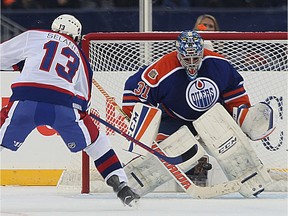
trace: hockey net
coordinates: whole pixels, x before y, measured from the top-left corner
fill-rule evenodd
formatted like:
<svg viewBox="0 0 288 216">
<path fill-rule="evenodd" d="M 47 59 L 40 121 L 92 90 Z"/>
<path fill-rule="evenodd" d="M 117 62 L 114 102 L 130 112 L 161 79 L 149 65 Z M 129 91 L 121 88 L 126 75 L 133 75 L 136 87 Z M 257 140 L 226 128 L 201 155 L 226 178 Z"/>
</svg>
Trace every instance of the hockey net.
<svg viewBox="0 0 288 216">
<path fill-rule="evenodd" d="M 249 33 L 227 32 L 216 33 L 200 32 L 201 36 L 212 44 L 213 50 L 225 56 L 242 75 L 245 80 L 245 86 L 249 94 L 252 104 L 261 101 L 265 101 L 271 105 L 277 110 L 279 118 L 277 128 L 270 136 L 260 141 L 252 142 L 253 147 L 277 184 L 277 187 L 271 188 L 272 191 L 287 191 L 287 146 L 287 128 L 288 70 L 287 56 L 288 52 L 286 32 Z M 94 78 L 99 85 L 93 85 L 92 96 L 92 106 L 100 116 L 108 122 L 124 131 L 127 131 L 127 121 L 115 107 L 114 101 L 121 107 L 122 93 L 126 79 L 142 66 L 147 65 L 175 49 L 174 44 L 179 32 L 151 32 L 147 33 L 89 33 L 82 42 L 83 49 L 89 60 L 94 74 Z M 81 154 L 77 154 L 71 159 L 71 163 L 67 168 L 58 184 L 62 188 L 81 190 L 83 193 L 104 191 L 108 190 L 99 174 L 95 170 L 94 165 L 84 152 L 82 159 Z M 122 148 L 122 144 L 128 141 L 111 130 L 96 122 L 100 129 L 108 135 L 120 159 L 125 163 L 127 153 Z M 216 182 L 221 172 L 216 170 L 209 177 L 209 184 Z"/>
</svg>

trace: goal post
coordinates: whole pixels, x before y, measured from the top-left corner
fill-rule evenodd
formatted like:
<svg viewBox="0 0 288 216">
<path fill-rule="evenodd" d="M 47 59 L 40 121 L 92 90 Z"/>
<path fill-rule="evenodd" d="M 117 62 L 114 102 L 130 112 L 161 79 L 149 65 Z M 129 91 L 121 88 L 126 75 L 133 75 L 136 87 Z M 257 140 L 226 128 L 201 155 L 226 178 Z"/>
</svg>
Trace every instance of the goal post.
<svg viewBox="0 0 288 216">
<path fill-rule="evenodd" d="M 268 137 L 259 141 L 253 141 L 251 144 L 264 164 L 268 169 L 271 176 L 280 185 L 276 188 L 271 188 L 272 191 L 287 190 L 287 175 L 288 171 L 287 164 L 287 134 L 288 122 L 287 117 L 288 87 L 288 51 L 287 32 L 199 32 L 203 39 L 212 43 L 213 50 L 225 56 L 244 78 L 246 88 L 252 104 L 256 103 L 260 101 L 265 101 L 275 108 L 278 113 L 278 121 L 276 130 Z M 141 66 L 149 64 L 165 54 L 175 50 L 174 44 L 180 32 L 119 32 L 115 33 L 90 33 L 86 35 L 82 41 L 82 47 L 85 54 L 89 60 L 91 67 L 94 73 L 93 77 L 105 91 L 107 95 L 93 84 L 91 106 L 96 109 L 99 115 L 114 126 L 126 131 L 128 123 L 115 107 L 112 103 L 116 103 L 121 107 L 122 93 L 126 79 L 138 70 Z M 87 193 L 91 192 L 89 183 L 94 180 L 89 175 L 95 168 L 85 153 L 83 153 L 82 168 L 78 171 L 82 177 L 82 193 Z M 96 123 L 101 131 L 105 132 L 109 137 L 120 159 L 125 162 L 125 153 L 121 147 L 122 143 L 127 141 L 125 139 L 108 128 Z M 217 181 L 219 173 L 215 171 L 208 181 L 210 183 Z M 63 173 L 69 173 L 69 169 Z M 110 102 L 112 97 L 114 102 Z"/>
</svg>

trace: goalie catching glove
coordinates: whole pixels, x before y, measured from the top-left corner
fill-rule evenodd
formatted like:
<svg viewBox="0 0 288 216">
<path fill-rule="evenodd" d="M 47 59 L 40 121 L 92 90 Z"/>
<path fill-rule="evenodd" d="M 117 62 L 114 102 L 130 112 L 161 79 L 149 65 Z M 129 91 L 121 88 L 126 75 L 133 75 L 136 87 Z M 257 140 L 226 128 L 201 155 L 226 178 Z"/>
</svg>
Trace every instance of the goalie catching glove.
<svg viewBox="0 0 288 216">
<path fill-rule="evenodd" d="M 249 107 L 249 108 L 243 105 L 243 106 L 233 108 L 233 117 L 234 119 L 241 128 L 244 133 L 252 140 L 254 141 L 262 139 L 266 137 L 272 133 L 276 126 L 276 116 L 274 111 L 272 107 L 266 103 L 265 102 L 261 102 Z"/>
</svg>

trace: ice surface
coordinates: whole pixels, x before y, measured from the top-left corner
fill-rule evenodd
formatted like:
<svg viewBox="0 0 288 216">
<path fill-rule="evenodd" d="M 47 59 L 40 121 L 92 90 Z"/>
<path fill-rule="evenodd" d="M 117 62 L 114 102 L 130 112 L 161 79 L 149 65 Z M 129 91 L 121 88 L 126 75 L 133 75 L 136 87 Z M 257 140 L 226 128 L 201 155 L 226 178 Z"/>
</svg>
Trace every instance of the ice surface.
<svg viewBox="0 0 288 216">
<path fill-rule="evenodd" d="M 84 195 L 73 193 L 65 193 L 57 191 L 57 188 L 48 186 L 44 187 L 32 186 L 28 187 L 18 186 L 1 186 L 1 216 L 91 216 L 153 216 L 231 216 L 288 216 L 287 193 L 274 193 L 268 192 L 260 194 L 258 198 L 245 199 L 237 193 L 224 196 L 212 199 L 207 199 L 203 200 L 193 199 L 184 193 L 152 193 L 143 197 L 140 201 L 138 208 L 134 208 L 124 207 L 120 200 L 116 198 L 116 195 L 112 193 L 103 193 Z"/>
</svg>

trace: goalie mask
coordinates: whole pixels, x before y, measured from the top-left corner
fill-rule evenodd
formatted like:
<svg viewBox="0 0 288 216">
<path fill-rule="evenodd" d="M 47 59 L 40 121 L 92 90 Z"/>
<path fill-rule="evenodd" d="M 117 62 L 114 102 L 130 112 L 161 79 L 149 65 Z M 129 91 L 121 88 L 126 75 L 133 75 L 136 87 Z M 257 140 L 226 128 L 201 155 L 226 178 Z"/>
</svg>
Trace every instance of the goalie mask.
<svg viewBox="0 0 288 216">
<path fill-rule="evenodd" d="M 176 41 L 177 56 L 181 64 L 185 69 L 188 76 L 189 80 L 195 80 L 197 76 L 198 70 L 202 61 L 204 49 L 204 42 L 200 35 L 195 31 L 183 31 L 178 37 Z"/>
<path fill-rule="evenodd" d="M 66 14 L 63 14 L 56 18 L 53 22 L 51 28 L 53 31 L 68 35 L 68 36 L 72 37 L 74 41 L 78 44 L 80 43 L 81 37 L 82 26 L 81 24 L 74 16 Z"/>
</svg>

